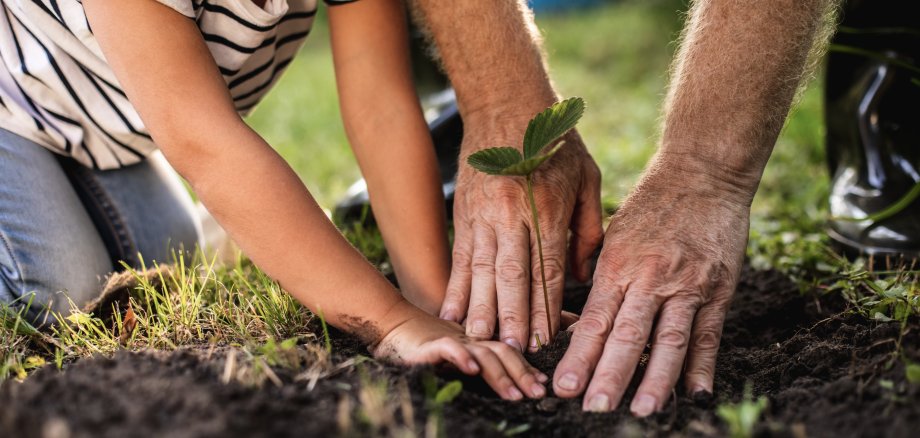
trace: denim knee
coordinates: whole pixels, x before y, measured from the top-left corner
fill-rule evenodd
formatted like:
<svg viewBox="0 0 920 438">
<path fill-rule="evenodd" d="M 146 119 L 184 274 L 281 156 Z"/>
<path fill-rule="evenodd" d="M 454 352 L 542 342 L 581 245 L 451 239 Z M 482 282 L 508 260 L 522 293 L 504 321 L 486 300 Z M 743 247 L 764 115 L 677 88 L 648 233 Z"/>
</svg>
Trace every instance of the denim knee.
<svg viewBox="0 0 920 438">
<path fill-rule="evenodd" d="M 23 318 L 33 324 L 42 325 L 55 322 L 59 316 L 67 316 L 75 308 L 79 308 L 99 294 L 106 277 L 111 270 L 111 265 L 104 251 L 66 251 L 62 253 L 65 257 L 56 258 L 50 265 L 49 260 L 34 254 L 25 254 L 0 231 L 0 306 L 5 307 L 14 314 L 22 313 Z M 32 262 L 41 260 L 41 265 Z"/>
</svg>

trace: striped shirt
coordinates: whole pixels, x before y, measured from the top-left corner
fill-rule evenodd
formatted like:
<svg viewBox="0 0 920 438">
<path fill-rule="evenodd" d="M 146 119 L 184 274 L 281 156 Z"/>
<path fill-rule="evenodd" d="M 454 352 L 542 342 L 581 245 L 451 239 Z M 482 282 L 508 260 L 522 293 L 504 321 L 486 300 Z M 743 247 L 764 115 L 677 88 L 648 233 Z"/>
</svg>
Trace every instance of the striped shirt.
<svg viewBox="0 0 920 438">
<path fill-rule="evenodd" d="M 137 163 L 156 148 L 149 133 L 104 58 L 87 20 L 80 0 L 0 0 L 3 9 L 0 18 L 0 127 L 38 143 L 59 154 L 71 157 L 89 168 L 112 169 Z M 257 104 L 291 61 L 309 33 L 316 10 L 316 0 L 266 0 L 264 7 L 259 7 L 251 0 L 156 0 L 195 21 L 227 85 L 238 112 L 244 116 Z M 349 2 L 353 0 L 325 0 L 329 4 Z"/>
</svg>

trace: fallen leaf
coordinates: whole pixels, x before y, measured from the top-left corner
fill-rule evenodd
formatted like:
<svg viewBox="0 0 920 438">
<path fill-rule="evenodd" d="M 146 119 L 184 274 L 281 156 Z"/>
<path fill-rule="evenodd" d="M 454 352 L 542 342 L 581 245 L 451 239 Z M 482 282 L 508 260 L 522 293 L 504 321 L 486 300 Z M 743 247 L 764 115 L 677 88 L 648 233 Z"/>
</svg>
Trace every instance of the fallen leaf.
<svg viewBox="0 0 920 438">
<path fill-rule="evenodd" d="M 137 321 L 136 316 L 133 310 L 131 303 L 129 302 L 124 316 L 122 320 L 122 325 L 120 329 L 120 340 L 123 345 L 127 344 L 137 325 Z"/>
</svg>

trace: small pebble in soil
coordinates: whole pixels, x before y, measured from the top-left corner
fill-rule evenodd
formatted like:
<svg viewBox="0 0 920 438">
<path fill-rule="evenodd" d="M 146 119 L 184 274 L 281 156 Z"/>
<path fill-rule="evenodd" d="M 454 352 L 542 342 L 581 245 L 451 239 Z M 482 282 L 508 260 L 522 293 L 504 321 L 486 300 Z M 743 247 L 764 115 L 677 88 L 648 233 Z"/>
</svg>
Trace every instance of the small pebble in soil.
<svg viewBox="0 0 920 438">
<path fill-rule="evenodd" d="M 548 413 L 554 413 L 558 410 L 562 400 L 558 398 L 552 397 L 547 397 L 539 401 L 536 408 L 541 412 Z"/>
</svg>

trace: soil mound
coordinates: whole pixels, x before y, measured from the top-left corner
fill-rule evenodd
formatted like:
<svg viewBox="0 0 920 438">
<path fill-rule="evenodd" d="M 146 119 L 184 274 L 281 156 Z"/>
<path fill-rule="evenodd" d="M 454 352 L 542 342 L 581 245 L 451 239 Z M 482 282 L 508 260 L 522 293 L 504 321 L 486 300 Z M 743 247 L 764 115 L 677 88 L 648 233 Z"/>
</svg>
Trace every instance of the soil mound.
<svg viewBox="0 0 920 438">
<path fill-rule="evenodd" d="M 68 365 L 63 372 L 47 366 L 22 383 L 8 382 L 0 386 L 0 436 L 41 437 L 161 436 L 184 437 L 357 435 L 380 434 L 400 428 L 422 434 L 434 411 L 424 388 L 461 378 L 465 391 L 443 409 L 444 430 L 448 436 L 500 436 L 513 432 L 525 436 L 722 436 L 727 431 L 714 412 L 719 403 L 739 400 L 747 384 L 770 401 L 757 433 L 766 436 L 911 436 L 920 429 L 920 385 L 907 383 L 903 361 L 894 355 L 900 338 L 904 357 L 920 361 L 917 323 L 912 321 L 902 339 L 899 324 L 873 322 L 847 312 L 841 298 L 801 295 L 795 286 L 778 273 L 746 270 L 726 322 L 713 397 L 690 399 L 679 389 L 665 411 L 648 419 L 634 420 L 624 407 L 610 414 L 582 413 L 580 399 L 566 400 L 550 396 L 543 400 L 514 403 L 499 400 L 481 382 L 456 376 L 447 370 L 397 368 L 372 361 L 341 366 L 319 378 L 304 378 L 301 371 L 272 367 L 274 379 L 258 386 L 225 379 L 229 349 L 188 348 L 174 352 L 121 352 L 110 358 L 96 357 Z M 569 341 L 564 332 L 553 346 L 528 359 L 551 376 Z M 367 352 L 352 338 L 335 333 L 333 365 Z M 370 410 L 369 382 L 381 382 L 389 400 L 376 413 Z M 577 310 L 588 291 L 584 288 L 571 288 L 566 305 Z M 626 397 L 631 398 L 642 369 Z"/>
</svg>

